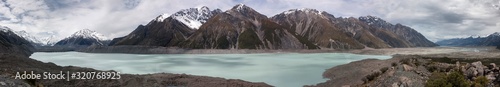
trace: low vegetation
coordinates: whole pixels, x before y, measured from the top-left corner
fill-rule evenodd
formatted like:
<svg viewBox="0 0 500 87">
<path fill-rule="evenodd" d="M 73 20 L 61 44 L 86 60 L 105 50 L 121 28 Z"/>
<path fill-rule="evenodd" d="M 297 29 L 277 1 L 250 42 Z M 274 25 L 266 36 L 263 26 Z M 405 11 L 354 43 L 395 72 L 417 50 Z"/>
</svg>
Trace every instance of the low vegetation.
<svg viewBox="0 0 500 87">
<path fill-rule="evenodd" d="M 470 87 L 471 85 L 471 84 L 465 77 L 462 73 L 462 72 L 457 71 L 453 71 L 448 74 L 441 72 L 435 72 L 431 75 L 429 79 L 425 85 L 425 87 Z"/>
<path fill-rule="evenodd" d="M 474 82 L 474 86 L 477 87 L 486 87 L 489 82 L 489 80 L 484 76 L 479 76 L 479 78 L 478 76 Z"/>
</svg>

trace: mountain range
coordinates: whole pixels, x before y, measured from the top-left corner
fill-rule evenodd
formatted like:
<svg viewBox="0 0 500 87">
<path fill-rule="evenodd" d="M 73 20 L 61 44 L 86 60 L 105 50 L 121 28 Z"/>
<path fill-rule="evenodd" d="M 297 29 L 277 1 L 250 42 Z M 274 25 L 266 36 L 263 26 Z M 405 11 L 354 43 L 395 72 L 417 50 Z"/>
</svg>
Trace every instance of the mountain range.
<svg viewBox="0 0 500 87">
<path fill-rule="evenodd" d="M 500 34 L 499 32 L 495 32 L 495 33 L 489 35 L 485 37 L 478 36 L 474 37 L 472 36 L 465 38 L 457 38 L 449 39 L 438 41 L 436 43 L 443 46 L 499 46 L 500 44 Z"/>
<path fill-rule="evenodd" d="M 367 47 L 372 48 L 388 48 L 411 47 L 430 47 L 438 45 L 426 39 L 422 34 L 409 27 L 399 24 L 391 24 L 377 17 L 372 16 L 368 16 L 356 18 L 351 17 L 347 18 L 336 17 L 326 12 L 313 9 L 294 9 L 283 12 L 272 17 L 268 17 L 243 4 L 239 4 L 223 12 L 219 9 L 211 10 L 207 7 L 184 9 L 166 18 L 163 14 L 151 21 L 146 25 L 140 25 L 132 32 L 126 36 L 113 39 L 109 46 L 132 45 L 175 47 L 198 49 L 322 49 L 326 48 L 337 49 L 362 49 Z M 165 19 L 157 20 L 161 17 Z"/>
<path fill-rule="evenodd" d="M 172 14 L 162 14 L 155 18 L 145 25 L 140 25 L 133 31 L 127 35 L 109 40 L 103 35 L 88 29 L 84 29 L 76 32 L 72 35 L 59 41 L 51 41 L 52 38 L 37 39 L 24 31 L 16 31 L 15 33 L 19 35 L 35 46 L 86 47 L 91 45 L 104 46 L 150 46 L 177 47 L 191 49 L 353 49 L 376 48 L 392 48 L 415 47 L 430 47 L 438 45 L 426 39 L 423 35 L 411 28 L 400 24 L 392 24 L 380 18 L 372 16 L 363 16 L 358 18 L 350 17 L 348 18 L 336 17 L 326 12 L 308 8 L 288 10 L 271 17 L 268 17 L 243 4 L 239 4 L 226 11 L 218 9 L 211 10 L 206 6 L 195 8 L 184 9 Z"/>
</svg>

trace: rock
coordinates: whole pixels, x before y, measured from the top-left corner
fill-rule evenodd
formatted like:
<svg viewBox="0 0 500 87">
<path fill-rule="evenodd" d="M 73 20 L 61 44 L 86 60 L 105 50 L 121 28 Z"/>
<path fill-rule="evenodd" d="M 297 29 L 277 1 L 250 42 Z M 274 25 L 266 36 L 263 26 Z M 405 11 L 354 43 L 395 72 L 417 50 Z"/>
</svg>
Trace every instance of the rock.
<svg viewBox="0 0 500 87">
<path fill-rule="evenodd" d="M 4 82 L 0 82 L 0 85 L 4 86 L 8 85 Z"/>
<path fill-rule="evenodd" d="M 488 67 L 490 69 L 494 69 L 496 66 L 496 64 L 494 63 L 490 63 Z"/>
<path fill-rule="evenodd" d="M 474 63 L 473 61 L 472 66 L 476 68 L 477 70 L 474 71 L 478 71 L 477 72 L 476 76 L 480 76 L 484 75 L 484 69 L 483 64 L 479 61 L 475 62 Z"/>
<path fill-rule="evenodd" d="M 349 85 L 342 85 L 344 86 L 340 86 L 343 87 L 352 87 Z"/>
<path fill-rule="evenodd" d="M 475 70 L 478 70 L 474 67 L 469 67 L 471 68 L 468 68 L 465 72 L 466 77 L 470 79 L 476 76 L 477 75 L 477 71 Z"/>
<path fill-rule="evenodd" d="M 414 70 L 413 67 L 409 66 L 410 65 L 403 64 L 403 68 L 405 72 L 406 71 Z"/>
<path fill-rule="evenodd" d="M 396 82 L 392 84 L 392 87 L 399 87 L 399 83 L 397 82 Z"/>
<path fill-rule="evenodd" d="M 494 81 L 496 79 L 494 75 L 493 74 L 489 74 L 485 76 L 489 81 Z"/>
</svg>

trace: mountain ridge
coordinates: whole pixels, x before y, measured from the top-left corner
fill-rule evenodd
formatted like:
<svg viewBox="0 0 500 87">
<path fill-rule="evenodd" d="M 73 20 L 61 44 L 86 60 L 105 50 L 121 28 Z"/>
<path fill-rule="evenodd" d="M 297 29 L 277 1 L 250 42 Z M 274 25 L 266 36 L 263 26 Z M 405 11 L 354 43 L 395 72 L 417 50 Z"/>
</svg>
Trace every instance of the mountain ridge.
<svg viewBox="0 0 500 87">
<path fill-rule="evenodd" d="M 472 36 L 464 38 L 455 38 L 442 40 L 435 42 L 438 44 L 445 46 L 496 46 L 500 45 L 500 33 L 496 32 L 493 33 L 487 36 L 483 37 L 474 37 Z"/>
<path fill-rule="evenodd" d="M 205 6 L 196 8 L 183 9 L 170 16 L 162 21 L 152 21 L 146 25 L 140 25 L 130 34 L 123 37 L 115 38 L 109 46 L 130 45 L 160 46 L 167 47 L 178 47 L 192 49 L 316 49 L 320 48 L 333 49 L 362 49 L 366 47 L 373 48 L 410 47 L 426 47 L 437 46 L 412 28 L 399 24 L 394 25 L 376 17 L 371 16 L 356 18 L 337 18 L 326 12 L 308 8 L 296 9 L 291 9 L 283 12 L 272 17 L 268 17 L 243 4 L 239 4 L 223 12 L 220 9 L 212 10 Z M 191 23 L 192 19 L 200 19 L 199 15 L 206 15 L 200 18 L 204 21 L 198 21 L 194 24 Z M 176 18 L 190 18 L 188 23 Z M 295 18 L 284 16 L 285 15 L 292 15 L 296 16 Z M 157 19 L 164 16 L 160 15 Z M 306 22 L 301 21 L 306 19 Z M 277 16 L 282 15 L 282 17 Z"/>
<path fill-rule="evenodd" d="M 57 42 L 54 46 L 82 46 L 99 45 L 105 45 L 103 42 L 109 39 L 103 35 L 95 31 L 88 29 L 82 29 L 63 39 Z"/>
</svg>

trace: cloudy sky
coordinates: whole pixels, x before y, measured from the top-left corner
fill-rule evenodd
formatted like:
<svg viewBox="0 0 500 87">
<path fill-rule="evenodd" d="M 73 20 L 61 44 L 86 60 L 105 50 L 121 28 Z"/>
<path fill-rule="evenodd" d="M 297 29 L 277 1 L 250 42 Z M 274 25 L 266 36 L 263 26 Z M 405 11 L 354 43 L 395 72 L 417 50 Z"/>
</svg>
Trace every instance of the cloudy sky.
<svg viewBox="0 0 500 87">
<path fill-rule="evenodd" d="M 484 36 L 496 32 L 500 32 L 500 0 L 2 0 L 0 3 L 0 25 L 9 27 L 14 30 L 24 30 L 38 37 L 46 37 L 53 34 L 59 38 L 63 38 L 79 30 L 87 28 L 101 33 L 111 38 L 123 36 L 131 32 L 136 27 L 141 24 L 146 24 L 159 15 L 165 13 L 174 13 L 179 10 L 188 8 L 206 6 L 212 9 L 219 8 L 224 11 L 239 3 L 245 4 L 270 17 L 274 15 L 290 9 L 299 8 L 312 8 L 325 11 L 338 17 L 356 17 L 370 15 L 379 17 L 394 24 L 399 23 L 409 26 L 420 32 L 429 39 L 433 41 L 450 38 L 459 37 L 464 37 L 472 35 L 477 35 Z"/>
</svg>

